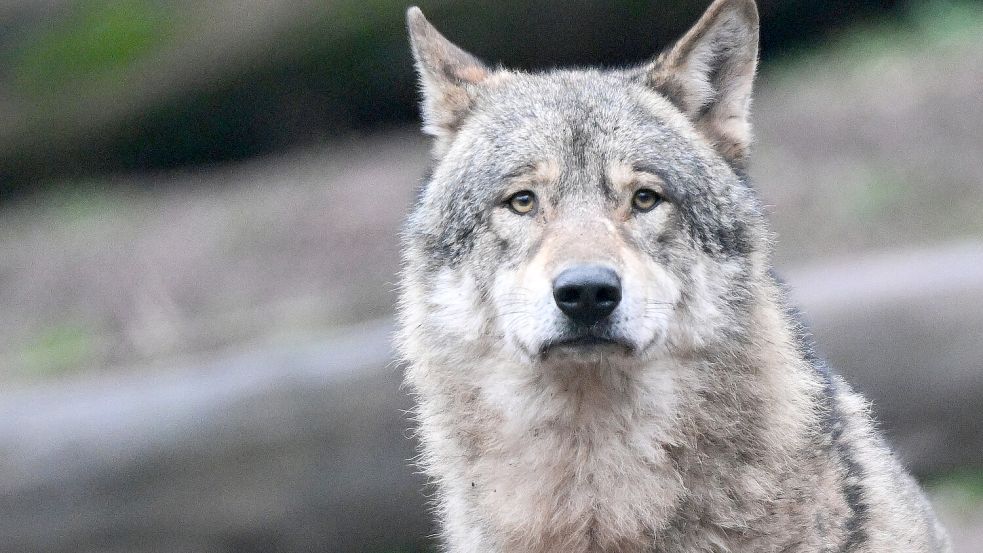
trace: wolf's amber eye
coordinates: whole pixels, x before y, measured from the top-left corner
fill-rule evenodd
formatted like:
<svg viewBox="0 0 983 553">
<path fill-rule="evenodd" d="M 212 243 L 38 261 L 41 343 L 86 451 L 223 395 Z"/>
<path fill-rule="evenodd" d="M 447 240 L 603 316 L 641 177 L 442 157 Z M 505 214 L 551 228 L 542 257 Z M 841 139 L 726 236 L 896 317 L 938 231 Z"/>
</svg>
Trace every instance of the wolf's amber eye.
<svg viewBox="0 0 983 553">
<path fill-rule="evenodd" d="M 510 196 L 507 202 L 508 207 L 514 212 L 521 215 L 529 214 L 536 208 L 537 202 L 535 194 L 530 191 L 521 191 Z"/>
<path fill-rule="evenodd" d="M 650 189 L 640 189 L 633 195 L 632 204 L 635 209 L 641 212 L 648 212 L 655 208 L 662 200 L 658 193 Z"/>
</svg>

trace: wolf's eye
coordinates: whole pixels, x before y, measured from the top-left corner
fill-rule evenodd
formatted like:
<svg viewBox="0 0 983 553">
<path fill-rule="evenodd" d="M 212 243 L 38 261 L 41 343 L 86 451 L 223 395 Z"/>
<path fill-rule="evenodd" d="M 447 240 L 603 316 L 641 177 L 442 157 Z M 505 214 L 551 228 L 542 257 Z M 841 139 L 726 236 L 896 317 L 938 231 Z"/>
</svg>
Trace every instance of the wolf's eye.
<svg viewBox="0 0 983 553">
<path fill-rule="evenodd" d="M 634 193 L 632 200 L 632 204 L 635 209 L 640 212 L 649 212 L 661 203 L 662 199 L 657 192 L 650 189 L 641 189 Z"/>
<path fill-rule="evenodd" d="M 536 208 L 537 202 L 535 194 L 530 191 L 521 191 L 510 196 L 506 203 L 509 208 L 514 212 L 521 215 L 529 214 Z"/>
</svg>

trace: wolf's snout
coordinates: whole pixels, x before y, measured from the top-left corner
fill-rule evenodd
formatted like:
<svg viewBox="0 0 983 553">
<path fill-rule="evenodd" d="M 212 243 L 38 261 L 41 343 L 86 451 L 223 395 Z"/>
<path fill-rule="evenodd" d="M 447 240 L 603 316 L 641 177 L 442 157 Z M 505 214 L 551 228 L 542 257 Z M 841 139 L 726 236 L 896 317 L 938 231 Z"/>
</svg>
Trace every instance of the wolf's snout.
<svg viewBox="0 0 983 553">
<path fill-rule="evenodd" d="M 571 268 L 564 271 L 554 280 L 553 289 L 554 298 L 561 311 L 574 321 L 582 325 L 590 326 L 608 316 L 616 309 L 622 298 L 621 282 L 617 273 L 609 268 L 593 265 L 585 265 Z"/>
</svg>

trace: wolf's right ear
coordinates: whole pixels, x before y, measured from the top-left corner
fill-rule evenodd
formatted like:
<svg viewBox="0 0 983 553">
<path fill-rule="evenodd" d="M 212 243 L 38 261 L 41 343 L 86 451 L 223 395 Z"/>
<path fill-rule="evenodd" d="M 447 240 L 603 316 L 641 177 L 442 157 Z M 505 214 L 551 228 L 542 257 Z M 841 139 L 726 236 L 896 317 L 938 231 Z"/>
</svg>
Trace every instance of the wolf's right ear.
<svg viewBox="0 0 983 553">
<path fill-rule="evenodd" d="M 425 132 L 438 139 L 438 149 L 452 138 L 470 109 L 479 86 L 493 73 L 477 58 L 456 46 L 443 36 L 428 22 L 419 8 L 414 6 L 407 11 L 407 23 L 412 49 L 420 79 L 423 97 L 422 112 Z"/>
</svg>

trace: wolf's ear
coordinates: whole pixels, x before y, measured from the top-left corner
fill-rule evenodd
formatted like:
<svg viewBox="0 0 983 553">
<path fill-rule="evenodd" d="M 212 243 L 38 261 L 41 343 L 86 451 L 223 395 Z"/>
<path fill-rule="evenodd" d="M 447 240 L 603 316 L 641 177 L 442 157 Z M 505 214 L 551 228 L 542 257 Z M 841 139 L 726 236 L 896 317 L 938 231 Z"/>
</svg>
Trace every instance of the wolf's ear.
<svg viewBox="0 0 983 553">
<path fill-rule="evenodd" d="M 412 49 L 420 79 L 423 95 L 422 114 L 424 122 L 424 131 L 441 141 L 451 139 L 470 109 L 478 86 L 491 76 L 491 71 L 475 57 L 456 46 L 437 31 L 426 19 L 420 9 L 414 6 L 407 11 L 407 23 Z"/>
<path fill-rule="evenodd" d="M 692 120 L 697 128 L 714 143 L 717 150 L 736 167 L 744 168 L 751 139 L 751 131 L 749 118 L 752 88 L 757 65 L 759 30 L 758 11 L 754 0 L 716 0 L 691 30 L 645 69 L 648 84 L 667 97 Z"/>
</svg>

